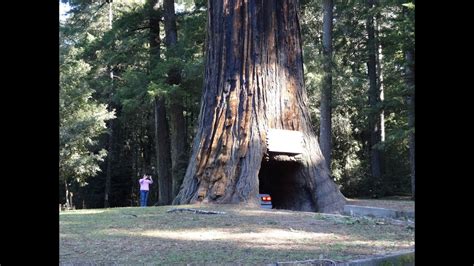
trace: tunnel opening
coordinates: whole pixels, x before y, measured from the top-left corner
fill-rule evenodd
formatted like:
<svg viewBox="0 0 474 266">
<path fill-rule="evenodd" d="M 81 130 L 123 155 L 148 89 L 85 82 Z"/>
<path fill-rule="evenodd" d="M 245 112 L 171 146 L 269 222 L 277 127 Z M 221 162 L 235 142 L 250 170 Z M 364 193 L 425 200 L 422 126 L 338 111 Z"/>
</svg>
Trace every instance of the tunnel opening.
<svg viewBox="0 0 474 266">
<path fill-rule="evenodd" d="M 301 179 L 297 178 L 302 165 L 298 160 L 282 160 L 280 154 L 279 157 L 275 156 L 270 158 L 266 157 L 262 160 L 261 167 L 258 175 L 259 179 L 259 194 L 271 194 L 273 209 L 282 209 L 299 210 L 303 201 L 305 201 L 305 193 L 303 193 L 304 187 L 305 187 Z M 286 158 L 291 158 L 293 157 L 286 156 Z"/>
</svg>

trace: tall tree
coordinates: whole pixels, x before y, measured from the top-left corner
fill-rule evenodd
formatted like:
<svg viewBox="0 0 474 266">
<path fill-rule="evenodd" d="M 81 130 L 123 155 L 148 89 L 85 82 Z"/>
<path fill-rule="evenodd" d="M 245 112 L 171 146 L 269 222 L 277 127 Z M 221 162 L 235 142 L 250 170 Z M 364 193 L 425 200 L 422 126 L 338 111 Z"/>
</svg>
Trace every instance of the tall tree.
<svg viewBox="0 0 474 266">
<path fill-rule="evenodd" d="M 377 84 L 377 67 L 376 60 L 377 48 L 375 36 L 375 24 L 373 11 L 375 0 L 367 0 L 368 9 L 366 26 L 367 28 L 367 41 L 368 59 L 367 64 L 369 83 L 369 88 L 368 92 L 369 104 L 370 109 L 368 118 L 369 122 L 370 140 L 369 138 L 371 172 L 372 176 L 372 184 L 374 185 L 380 181 L 382 176 L 382 172 L 381 151 L 379 145 L 378 145 L 381 141 L 380 101 L 380 94 L 379 87 Z"/>
<path fill-rule="evenodd" d="M 158 205 L 167 205 L 171 203 L 172 199 L 171 155 L 169 127 L 166 112 L 164 95 L 160 94 L 155 97 L 154 103 L 155 117 L 155 132 L 156 152 L 159 194 Z M 147 0 L 147 9 L 149 13 L 149 20 L 150 34 L 149 38 L 150 46 L 150 68 L 152 72 L 157 66 L 160 56 L 160 15 L 155 6 L 155 1 L 151 0 Z"/>
<path fill-rule="evenodd" d="M 69 1 L 72 7 L 70 16 L 67 21 L 67 27 L 60 32 L 63 43 L 81 48 L 81 53 L 76 56 L 90 65 L 91 69 L 83 80 L 92 89 L 91 100 L 104 103 L 117 110 L 117 119 L 112 124 L 109 120 L 107 128 L 114 133 L 109 137 L 104 135 L 92 150 L 95 154 L 102 148 L 106 149 L 113 144 L 106 163 L 102 164 L 102 173 L 98 172 L 98 178 L 84 177 L 89 185 L 80 189 L 76 184 L 69 185 L 69 191 L 74 192 L 76 205 L 83 198 L 87 207 L 106 207 L 105 195 L 109 195 L 107 202 L 111 206 L 126 206 L 134 201 L 137 195 L 138 182 L 136 178 L 144 171 L 156 168 L 154 126 L 153 112 L 154 96 L 159 96 L 164 100 L 162 105 L 168 108 L 162 117 L 168 118 L 172 127 L 172 108 L 170 99 L 174 99 L 173 90 L 178 89 L 185 93 L 186 99 L 184 108 L 188 125 L 185 130 L 175 130 L 179 132 L 185 132 L 193 126 L 196 119 L 189 114 L 199 111 L 198 100 L 202 87 L 202 48 L 204 41 L 205 11 L 198 10 L 182 13 L 179 20 L 182 29 L 179 33 L 180 39 L 180 46 L 161 50 L 161 60 L 158 64 L 159 51 L 150 63 L 150 47 L 142 44 L 149 43 L 149 11 L 157 1 L 151 1 L 145 5 L 139 1 L 127 1 L 121 0 L 113 1 L 114 11 L 114 27 L 110 30 L 109 11 L 110 1 L 92 1 L 75 0 Z M 183 73 L 180 86 L 167 84 L 167 79 L 169 66 L 176 62 L 180 64 Z M 156 183 L 151 189 L 150 200 L 158 200 L 159 187 Z M 159 24 L 163 13 L 158 8 L 155 26 L 160 27 L 163 35 L 163 24 Z M 114 95 L 111 94 L 110 69 L 114 69 Z M 156 36 L 151 38 L 156 42 L 155 48 L 160 49 L 160 39 Z M 61 182 L 60 192 L 63 198 L 65 185 Z M 169 154 L 162 157 L 168 159 L 173 157 Z M 192 5 L 186 4 L 189 11 Z M 107 168 L 111 170 L 107 176 Z"/>
<path fill-rule="evenodd" d="M 412 40 L 411 38 L 407 38 L 407 41 L 405 46 L 405 57 L 406 61 L 405 72 L 405 80 L 407 91 L 406 101 L 408 105 L 408 126 L 409 134 L 408 132 L 409 152 L 410 173 L 411 179 L 411 186 L 412 198 L 415 199 L 415 50 L 414 46 L 410 40 Z M 406 32 L 409 37 L 411 33 L 414 32 L 413 28 L 413 24 L 411 23 L 414 10 L 415 0 L 412 4 L 405 5 L 403 9 L 403 13 L 405 17 Z"/>
<path fill-rule="evenodd" d="M 170 104 L 170 121 L 172 132 L 171 136 L 172 174 L 172 199 L 176 196 L 178 192 L 184 176 L 184 168 L 186 167 L 187 159 L 187 142 L 185 118 L 183 114 L 184 110 L 183 104 L 184 100 L 179 90 L 173 90 L 169 98 Z M 168 56 L 176 56 L 178 36 L 177 32 L 176 17 L 174 5 L 175 0 L 164 0 L 163 4 L 165 33 L 165 44 L 168 50 Z M 167 80 L 167 84 L 172 85 L 179 85 L 181 82 L 181 70 L 179 64 L 173 64 L 168 71 Z"/>
<path fill-rule="evenodd" d="M 384 96 L 384 92 L 383 59 L 384 61 L 383 55 L 381 37 L 381 29 L 382 17 L 380 11 L 377 11 L 375 18 L 376 29 L 375 32 L 375 38 L 377 50 L 376 55 L 376 60 L 377 66 L 376 70 L 378 79 L 377 80 L 378 89 L 380 93 L 380 101 L 383 106 Z M 380 113 L 380 136 L 381 142 L 385 142 L 385 121 L 384 108 L 381 108 Z"/>
<path fill-rule="evenodd" d="M 320 139 L 321 151 L 327 164 L 328 169 L 331 170 L 332 133 L 332 59 L 332 42 L 333 20 L 333 0 L 323 0 L 323 34 L 322 38 L 323 48 L 323 66 L 324 74 L 321 93 L 320 120 Z"/>
<path fill-rule="evenodd" d="M 156 153 L 158 176 L 158 205 L 166 205 L 171 203 L 172 188 L 171 165 L 171 157 L 170 136 L 168 122 L 166 115 L 165 99 L 164 95 L 157 95 L 155 98 L 155 131 Z M 148 0 L 148 9 L 150 17 L 150 69 L 154 69 L 160 57 L 160 20 L 159 13 L 154 9 L 154 0 Z"/>
<path fill-rule="evenodd" d="M 111 189 L 112 171 L 112 164 L 114 153 L 114 125 L 113 120 L 109 122 L 108 135 L 108 151 L 107 158 L 106 175 L 104 193 L 104 208 L 106 208 L 110 207 L 110 205 L 109 201 Z"/>
<path fill-rule="evenodd" d="M 407 97 L 408 109 L 408 116 L 409 138 L 409 152 L 410 172 L 411 180 L 412 198 L 415 199 L 415 134 L 414 130 L 415 124 L 415 104 L 414 81 L 414 53 L 411 49 L 406 52 L 406 59 L 407 63 L 406 72 L 406 81 L 407 87 L 411 89 L 410 93 Z"/>
<path fill-rule="evenodd" d="M 156 148 L 157 166 L 159 194 L 158 205 L 167 205 L 171 203 L 172 199 L 172 184 L 170 146 L 169 128 L 166 116 L 165 100 L 164 96 L 157 96 L 154 101 L 155 111 L 155 128 Z"/>
<path fill-rule="evenodd" d="M 176 198 L 174 203 L 182 204 L 197 202 L 234 203 L 245 202 L 249 204 L 257 204 L 257 195 L 265 178 L 271 184 L 267 187 L 277 208 L 325 212 L 334 212 L 341 211 L 346 200 L 331 178 L 318 144 L 317 138 L 311 128 L 310 119 L 306 103 L 307 97 L 303 82 L 303 67 L 299 20 L 299 0 L 237 0 L 225 2 L 218 0 L 208 0 L 207 56 L 204 89 L 198 127 L 193 146 L 191 158 L 181 190 Z M 268 152 L 266 139 L 268 129 L 283 129 L 303 132 L 303 151 L 299 158 L 285 154 L 274 155 Z"/>
<path fill-rule="evenodd" d="M 79 49 L 72 47 L 65 48 L 61 47 L 60 66 L 60 96 L 59 103 L 60 119 L 59 172 L 60 180 L 65 181 L 66 197 L 69 197 L 68 184 L 74 182 L 85 186 L 87 177 L 94 176 L 100 171 L 99 164 L 104 159 L 107 154 L 106 150 L 95 147 L 97 143 L 97 139 L 106 129 L 106 121 L 115 118 L 115 110 L 107 110 L 107 105 L 98 103 L 92 96 L 93 92 L 86 81 L 85 77 L 90 70 L 90 66 L 82 60 L 75 58 L 81 53 Z"/>
<path fill-rule="evenodd" d="M 110 207 L 109 200 L 111 188 L 112 170 L 112 163 L 114 152 L 113 153 L 114 143 L 114 120 L 111 120 L 109 124 L 108 133 L 108 151 L 109 151 L 107 159 L 106 176 L 105 184 L 104 199 L 104 207 L 106 208 Z M 108 66 L 111 81 L 110 84 L 111 88 L 110 92 L 110 98 L 109 102 L 112 103 L 112 97 L 114 89 L 113 86 L 114 73 L 112 67 Z M 112 1 L 107 1 L 109 6 L 109 29 L 112 30 L 113 12 L 113 8 Z"/>
</svg>

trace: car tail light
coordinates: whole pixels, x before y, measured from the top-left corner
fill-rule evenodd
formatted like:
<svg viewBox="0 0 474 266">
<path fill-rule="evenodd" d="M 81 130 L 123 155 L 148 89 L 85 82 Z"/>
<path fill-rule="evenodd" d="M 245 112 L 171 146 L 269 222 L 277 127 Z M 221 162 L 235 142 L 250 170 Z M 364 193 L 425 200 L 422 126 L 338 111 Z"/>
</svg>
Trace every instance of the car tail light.
<svg viewBox="0 0 474 266">
<path fill-rule="evenodd" d="M 261 198 L 263 199 L 261 200 L 266 201 L 271 201 L 271 197 L 269 196 L 265 196 Z"/>
</svg>

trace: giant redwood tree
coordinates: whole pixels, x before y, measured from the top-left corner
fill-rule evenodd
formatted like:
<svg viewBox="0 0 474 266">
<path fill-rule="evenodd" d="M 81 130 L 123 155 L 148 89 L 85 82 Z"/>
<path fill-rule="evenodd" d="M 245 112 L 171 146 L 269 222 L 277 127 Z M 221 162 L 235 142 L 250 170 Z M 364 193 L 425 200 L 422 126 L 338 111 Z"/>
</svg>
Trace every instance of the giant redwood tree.
<svg viewBox="0 0 474 266">
<path fill-rule="evenodd" d="M 208 0 L 207 43 L 207 57 L 201 109 L 190 161 L 181 190 L 175 199 L 174 204 L 183 204 L 199 202 L 256 204 L 259 192 L 272 194 L 274 208 L 326 212 L 336 212 L 342 209 L 345 199 L 330 176 L 319 146 L 317 138 L 312 130 L 307 105 L 307 98 L 303 80 L 303 67 L 299 20 L 299 0 Z M 267 146 L 267 132 L 271 129 L 281 129 L 301 132 L 302 152 L 298 154 L 271 152 Z"/>
</svg>

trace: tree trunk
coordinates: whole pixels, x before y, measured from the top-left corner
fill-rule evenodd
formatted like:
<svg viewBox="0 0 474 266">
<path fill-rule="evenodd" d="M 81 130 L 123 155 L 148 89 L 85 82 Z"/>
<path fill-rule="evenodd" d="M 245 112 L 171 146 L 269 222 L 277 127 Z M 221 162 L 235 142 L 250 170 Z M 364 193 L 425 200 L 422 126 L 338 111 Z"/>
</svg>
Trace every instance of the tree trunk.
<svg viewBox="0 0 474 266">
<path fill-rule="evenodd" d="M 135 200 L 134 202 L 135 194 L 135 189 L 134 189 L 137 185 L 138 181 L 137 177 L 139 177 L 138 166 L 138 146 L 136 142 L 134 137 L 132 135 L 132 149 L 131 147 L 132 155 L 132 167 L 131 184 L 131 191 L 130 206 L 135 206 L 139 204 L 135 204 Z M 139 193 L 140 192 L 136 193 L 138 195 Z"/>
<path fill-rule="evenodd" d="M 108 142 L 108 150 L 107 159 L 106 174 L 105 187 L 104 204 L 104 208 L 109 208 L 110 206 L 109 200 L 111 187 L 112 166 L 113 146 L 113 128 L 114 122 L 112 119 L 109 123 Z"/>
<path fill-rule="evenodd" d="M 114 131 L 113 128 L 114 122 L 112 119 L 109 124 L 108 146 L 107 165 L 107 170 L 105 183 L 104 208 L 110 207 L 109 200 L 110 193 L 111 187 L 111 171 L 112 159 L 113 151 L 112 153 L 113 145 L 113 135 Z M 111 93 L 109 97 L 109 105 L 111 108 L 112 102 L 112 96 L 114 88 L 113 83 L 113 69 L 109 66 L 110 75 L 111 79 Z M 109 2 L 109 29 L 112 30 L 113 11 L 112 6 L 112 2 Z"/>
<path fill-rule="evenodd" d="M 69 191 L 66 179 L 64 182 L 65 182 L 65 195 L 66 201 L 65 206 L 66 204 L 66 209 L 71 207 L 71 203 L 73 202 L 70 202 L 69 197 Z"/>
<path fill-rule="evenodd" d="M 200 113 L 198 120 L 199 126 L 194 140 L 191 158 L 186 173 L 182 188 L 175 200 L 178 205 L 198 202 L 258 204 L 257 193 L 268 192 L 272 195 L 274 207 L 297 210 L 327 212 L 340 212 L 345 204 L 345 199 L 331 178 L 320 150 L 317 138 L 312 130 L 308 111 L 306 90 L 303 86 L 303 68 L 299 21 L 299 2 L 295 0 L 237 0 L 231 1 L 209 0 L 208 11 L 207 57 L 204 88 Z M 298 162 L 289 162 L 274 160 L 265 160 L 268 154 L 266 138 L 268 129 L 283 129 L 303 132 L 303 151 Z"/>
<path fill-rule="evenodd" d="M 169 130 L 168 123 L 166 119 L 165 99 L 162 95 L 161 97 L 155 97 L 155 130 L 156 146 L 158 181 L 159 196 L 158 201 L 158 205 L 167 205 L 171 204 L 172 200 L 172 190 L 171 166 L 170 147 Z"/>
<path fill-rule="evenodd" d="M 368 94 L 370 111 L 368 119 L 370 135 L 369 143 L 372 181 L 373 186 L 378 183 L 380 182 L 382 173 L 381 166 L 381 150 L 376 145 L 380 143 L 381 139 L 380 122 L 380 110 L 379 112 L 380 94 L 379 88 L 377 85 L 376 62 L 376 54 L 377 52 L 375 36 L 374 21 L 373 15 L 369 13 L 367 19 L 367 25 L 368 41 L 367 45 L 368 53 L 368 60 L 367 65 L 368 69 L 369 87 Z M 370 11 L 373 8 L 374 0 L 368 0 L 368 5 Z M 374 186 L 372 190 L 378 190 Z"/>
<path fill-rule="evenodd" d="M 320 139 L 321 151 L 325 159 L 327 166 L 330 172 L 331 166 L 332 136 L 332 123 L 331 119 L 332 115 L 332 67 L 332 39 L 333 17 L 333 0 L 323 0 L 323 7 L 323 64 L 324 74 L 321 93 L 320 120 Z"/>
<path fill-rule="evenodd" d="M 166 113 L 165 104 L 165 100 L 163 96 L 160 95 L 155 98 L 154 104 L 155 126 L 155 139 L 157 164 L 158 184 L 158 205 L 166 205 L 170 204 L 172 200 L 171 195 L 172 182 L 171 171 L 171 163 L 169 133 L 169 128 Z M 160 38 L 159 40 L 160 32 L 159 21 L 160 19 L 158 11 L 154 10 L 153 7 L 155 1 L 151 0 L 148 0 L 150 19 L 149 23 L 150 29 L 150 69 L 154 68 L 159 60 L 160 56 Z"/>
<path fill-rule="evenodd" d="M 183 180 L 186 168 L 188 162 L 187 149 L 187 140 L 185 119 L 183 113 L 183 105 L 177 101 L 177 99 L 173 97 L 170 110 L 170 120 L 172 132 L 171 136 L 172 174 L 173 181 L 172 184 L 172 198 L 176 197 L 178 193 Z M 180 100 L 182 100 L 182 97 L 176 97 Z"/>
<path fill-rule="evenodd" d="M 145 112 L 137 115 L 137 120 L 142 120 L 140 124 L 139 136 L 139 141 L 141 149 L 141 164 L 143 171 L 152 174 L 152 159 L 155 159 L 153 154 L 155 145 L 154 139 L 146 137 L 154 133 L 154 110 L 146 110 Z"/>
<path fill-rule="evenodd" d="M 406 65 L 405 70 L 405 82 L 407 89 L 407 93 L 406 100 L 408 107 L 408 122 L 409 134 L 408 138 L 409 144 L 409 157 L 410 169 L 411 183 L 412 199 L 415 200 L 415 52 L 414 43 L 406 43 L 404 48 L 405 52 Z M 410 17 L 415 15 L 407 8 L 403 6 L 403 14 L 405 17 L 405 19 L 410 19 Z M 415 1 L 412 3 L 415 4 Z"/>
<path fill-rule="evenodd" d="M 377 64 L 377 70 L 378 76 L 377 84 L 379 88 L 378 89 L 380 93 L 380 101 L 383 105 L 384 99 L 384 89 L 383 56 L 382 45 L 380 39 L 381 19 L 381 15 L 379 11 L 376 16 L 376 21 L 377 29 L 375 33 L 377 50 L 376 58 Z M 380 108 L 380 138 L 381 142 L 385 142 L 385 127 L 384 108 Z M 380 155 L 383 157 L 383 154 Z M 382 165 L 382 169 L 384 168 Z"/>
<path fill-rule="evenodd" d="M 172 199 L 177 195 L 185 173 L 187 161 L 187 156 L 186 152 L 187 146 L 187 140 L 185 119 L 183 113 L 184 110 L 183 105 L 184 100 L 180 93 L 173 93 L 170 98 L 170 114 L 171 136 L 171 144 L 172 182 Z M 166 37 L 165 42 L 166 47 L 170 50 L 173 50 L 177 43 L 177 33 L 176 18 L 174 6 L 174 0 L 164 0 L 163 9 L 164 7 L 164 20 Z M 168 76 L 167 83 L 171 85 L 177 85 L 181 83 L 181 69 L 173 68 L 168 71 Z"/>
<path fill-rule="evenodd" d="M 168 48 L 177 44 L 177 33 L 176 18 L 174 6 L 174 0 L 164 0 L 163 5 L 164 16 L 165 36 L 166 34 L 165 40 L 165 44 Z"/>
<path fill-rule="evenodd" d="M 415 99 L 414 68 L 414 53 L 411 49 L 406 52 L 406 60 L 407 64 L 406 71 L 406 84 L 409 90 L 409 95 L 407 96 L 408 110 L 408 118 L 409 138 L 409 157 L 411 178 L 411 182 L 412 198 L 415 199 L 415 131 Z"/>
<path fill-rule="evenodd" d="M 159 11 L 155 10 L 154 6 L 156 2 L 155 0 L 147 0 L 146 6 L 147 6 L 149 21 L 149 40 L 150 48 L 149 52 L 150 56 L 149 65 L 149 72 L 155 68 L 159 60 L 160 56 L 160 41 L 161 43 L 160 36 L 160 15 Z"/>
</svg>

